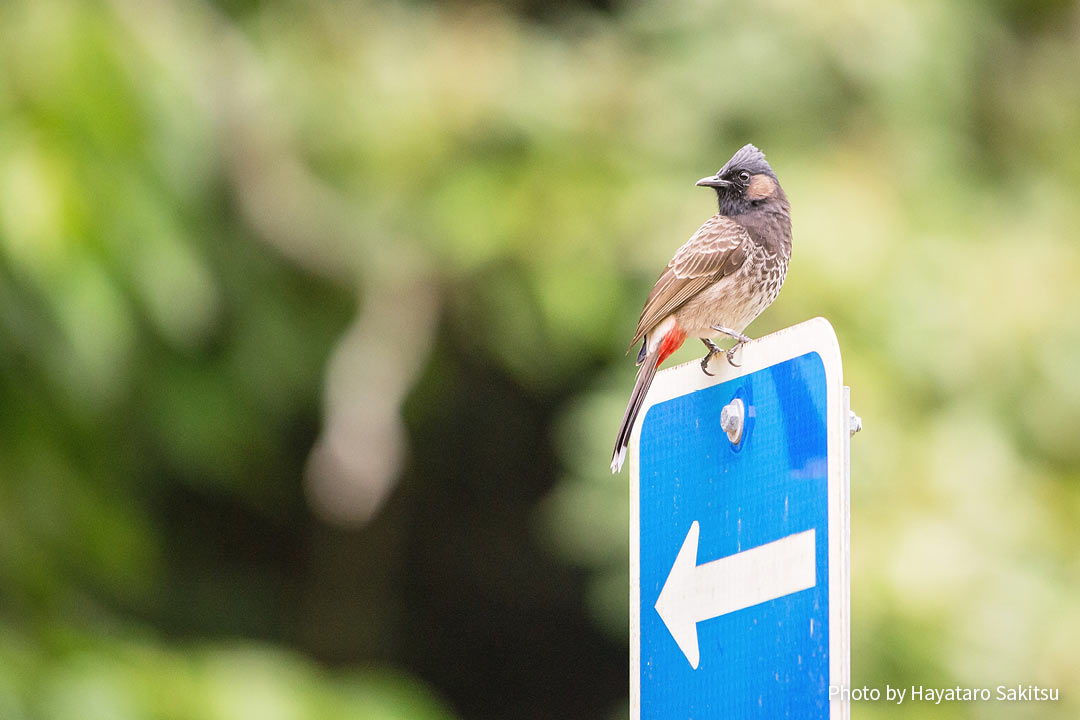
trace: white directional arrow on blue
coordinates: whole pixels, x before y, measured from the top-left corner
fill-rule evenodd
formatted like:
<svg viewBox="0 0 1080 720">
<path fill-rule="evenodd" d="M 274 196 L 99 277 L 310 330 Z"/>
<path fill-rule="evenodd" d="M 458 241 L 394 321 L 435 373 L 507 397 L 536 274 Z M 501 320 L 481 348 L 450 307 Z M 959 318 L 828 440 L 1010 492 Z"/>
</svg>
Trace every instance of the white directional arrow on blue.
<svg viewBox="0 0 1080 720">
<path fill-rule="evenodd" d="M 692 667 L 697 670 L 700 660 L 697 629 L 697 623 L 816 586 L 816 550 L 814 529 L 790 535 L 777 540 L 700 565 L 696 564 L 700 530 L 698 521 L 693 521 L 655 605 L 656 610 Z"/>
</svg>

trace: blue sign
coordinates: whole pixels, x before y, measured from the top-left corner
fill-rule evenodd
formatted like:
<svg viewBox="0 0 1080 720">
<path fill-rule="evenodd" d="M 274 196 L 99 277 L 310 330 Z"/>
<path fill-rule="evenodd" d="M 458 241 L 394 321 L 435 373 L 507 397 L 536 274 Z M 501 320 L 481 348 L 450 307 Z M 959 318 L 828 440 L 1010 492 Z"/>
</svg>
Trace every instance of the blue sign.
<svg viewBox="0 0 1080 720">
<path fill-rule="evenodd" d="M 643 719 L 771 718 L 830 719 L 829 687 L 842 681 L 831 649 L 846 648 L 846 609 L 838 629 L 844 636 L 842 646 L 830 642 L 838 607 L 830 608 L 830 569 L 830 538 L 835 546 L 847 526 L 836 517 L 830 529 L 830 507 L 847 507 L 829 502 L 838 455 L 830 450 L 830 418 L 839 417 L 829 405 L 836 402 L 821 354 L 813 350 L 718 383 L 678 395 L 673 385 L 659 392 L 676 395 L 648 406 L 637 439 L 637 460 L 632 569 L 639 596 L 631 599 L 634 633 L 632 708 Z M 734 444 L 721 426 L 721 411 L 735 399 L 742 400 L 742 433 Z M 675 368 L 694 383 L 708 383 L 682 368 Z"/>
</svg>

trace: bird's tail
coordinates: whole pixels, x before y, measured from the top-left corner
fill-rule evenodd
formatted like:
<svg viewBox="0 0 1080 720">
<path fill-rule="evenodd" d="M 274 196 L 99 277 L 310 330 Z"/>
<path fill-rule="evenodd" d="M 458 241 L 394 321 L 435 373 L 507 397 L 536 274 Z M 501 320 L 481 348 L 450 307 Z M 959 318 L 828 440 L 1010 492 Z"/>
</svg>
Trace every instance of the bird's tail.
<svg viewBox="0 0 1080 720">
<path fill-rule="evenodd" d="M 612 473 L 618 473 L 624 464 L 627 448 L 632 430 L 639 412 L 657 371 L 660 347 L 647 353 L 641 361 L 634 388 L 620 426 L 614 449 L 611 465 Z"/>
</svg>

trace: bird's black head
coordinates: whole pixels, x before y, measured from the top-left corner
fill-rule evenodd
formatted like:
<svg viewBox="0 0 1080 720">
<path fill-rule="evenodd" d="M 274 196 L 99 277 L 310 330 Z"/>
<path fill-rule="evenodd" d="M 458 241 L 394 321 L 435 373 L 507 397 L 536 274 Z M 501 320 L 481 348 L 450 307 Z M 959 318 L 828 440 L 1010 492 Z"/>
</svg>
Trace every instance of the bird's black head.
<svg viewBox="0 0 1080 720">
<path fill-rule="evenodd" d="M 760 150 L 751 144 L 747 144 L 736 152 L 730 160 L 713 176 L 703 178 L 696 183 L 698 186 L 713 187 L 717 193 L 720 213 L 729 216 L 744 214 L 762 206 L 777 203 L 786 204 L 786 198 L 778 182 L 775 174 Z"/>
</svg>

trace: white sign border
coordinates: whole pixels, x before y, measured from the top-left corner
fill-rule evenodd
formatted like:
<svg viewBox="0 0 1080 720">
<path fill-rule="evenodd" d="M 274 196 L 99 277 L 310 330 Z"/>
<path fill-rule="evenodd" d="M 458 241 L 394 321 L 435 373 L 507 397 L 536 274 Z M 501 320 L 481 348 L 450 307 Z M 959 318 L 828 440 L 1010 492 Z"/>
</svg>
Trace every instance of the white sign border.
<svg viewBox="0 0 1080 720">
<path fill-rule="evenodd" d="M 629 533 L 630 577 L 630 719 L 640 720 L 640 553 L 639 454 L 640 432 L 644 419 L 653 405 L 744 376 L 810 352 L 818 352 L 825 370 L 828 482 L 829 624 L 830 686 L 850 687 L 850 490 L 848 410 L 848 396 L 844 386 L 839 344 L 834 330 L 826 318 L 817 317 L 758 339 L 743 346 L 736 358 L 742 367 L 731 367 L 723 356 L 714 357 L 709 369 L 716 374 L 711 377 L 702 372 L 699 361 L 689 362 L 658 372 L 645 400 L 629 444 L 630 476 L 630 529 Z M 850 703 L 837 700 L 830 704 L 830 720 L 849 720 Z"/>
</svg>

